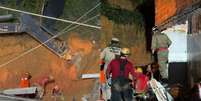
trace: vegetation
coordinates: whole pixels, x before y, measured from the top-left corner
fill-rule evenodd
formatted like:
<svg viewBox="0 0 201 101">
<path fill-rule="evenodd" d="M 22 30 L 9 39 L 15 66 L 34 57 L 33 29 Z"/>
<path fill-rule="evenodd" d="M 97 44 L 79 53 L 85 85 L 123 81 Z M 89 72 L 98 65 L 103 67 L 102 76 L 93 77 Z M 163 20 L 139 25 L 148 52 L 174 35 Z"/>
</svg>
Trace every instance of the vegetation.
<svg viewBox="0 0 201 101">
<path fill-rule="evenodd" d="M 101 2 L 98 0 L 65 0 L 65 5 L 63 13 L 60 17 L 60 18 L 68 20 L 75 21 L 83 15 L 88 11 L 99 3 Z M 48 1 L 48 0 L 4 0 L 4 2 L 0 1 L 0 5 L 7 7 L 8 7 L 25 11 L 34 13 L 41 14 L 44 3 Z M 99 12 L 100 6 L 87 15 L 83 17 L 82 18 L 79 22 L 83 22 L 95 16 L 100 13 Z M 95 30 L 96 32 L 98 31 L 90 28 L 83 27 L 79 27 L 72 31 L 75 31 L 79 33 L 94 33 Z M 70 23 L 66 23 L 58 21 L 56 23 L 56 29 L 59 31 L 63 30 L 65 28 L 70 25 Z M 17 18 L 19 15 L 19 13 L 14 12 L 1 9 L 0 10 L 0 15 L 7 14 L 14 14 Z M 86 23 L 88 24 L 97 25 L 99 22 L 99 18 L 97 18 L 90 21 Z M 18 3 L 15 1 L 21 1 L 20 4 L 16 4 Z M 39 19 L 39 17 L 34 17 L 37 18 Z"/>
<path fill-rule="evenodd" d="M 92 8 L 97 4 L 98 4 L 99 0 L 64 0 L 66 1 L 65 4 L 63 15 L 62 14 L 61 18 L 71 20 L 76 20 L 85 13 Z M 8 7 L 25 11 L 29 12 L 38 13 L 36 14 L 41 14 L 42 9 L 45 2 L 49 0 L 21 0 L 21 2 L 18 6 L 15 2 L 20 0 L 6 0 L 2 4 L 0 0 L 0 5 L 7 7 Z M 96 9 L 91 13 L 81 20 L 83 20 L 83 21 L 90 17 L 92 17 L 99 13 L 99 9 L 100 8 Z M 0 9 L 1 13 L 0 11 L 1 16 L 3 14 L 7 14 L 11 12 L 9 11 Z M 16 12 L 12 12 L 12 14 L 14 13 Z"/>
<path fill-rule="evenodd" d="M 143 25 L 143 18 L 140 12 L 136 9 L 132 11 L 120 8 L 121 7 L 114 6 L 108 3 L 107 0 L 102 0 L 101 13 L 103 15 L 107 17 L 108 17 L 108 19 L 113 21 L 118 24 L 132 24 Z M 133 3 L 137 6 L 138 6 L 143 3 L 143 0 L 137 0 L 133 1 L 135 0 L 131 1 L 136 3 Z"/>
</svg>

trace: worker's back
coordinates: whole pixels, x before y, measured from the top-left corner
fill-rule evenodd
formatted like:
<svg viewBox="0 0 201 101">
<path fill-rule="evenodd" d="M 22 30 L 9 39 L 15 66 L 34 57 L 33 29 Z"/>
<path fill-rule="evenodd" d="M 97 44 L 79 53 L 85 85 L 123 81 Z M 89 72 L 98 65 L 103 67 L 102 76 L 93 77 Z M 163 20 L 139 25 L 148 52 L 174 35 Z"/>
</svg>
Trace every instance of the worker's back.
<svg viewBox="0 0 201 101">
<path fill-rule="evenodd" d="M 164 48 L 168 48 L 170 46 L 171 42 L 171 41 L 166 34 L 158 32 L 154 34 L 152 40 L 152 49 Z"/>
<path fill-rule="evenodd" d="M 119 59 L 121 58 L 112 60 L 108 66 L 108 68 L 107 73 L 111 72 L 112 74 L 112 78 L 113 80 L 120 76 L 120 71 L 121 73 L 120 67 L 121 63 L 126 63 L 124 64 L 125 66 L 124 65 L 123 75 L 126 79 L 127 78 L 129 77 L 129 73 L 133 73 L 134 71 L 133 64 L 129 61 L 126 59 Z"/>
<path fill-rule="evenodd" d="M 100 58 L 105 60 L 103 61 L 107 64 L 109 64 L 110 61 L 114 59 L 116 54 L 120 54 L 120 51 L 121 49 L 117 47 L 106 47 L 102 52 L 100 57 L 102 57 Z"/>
</svg>

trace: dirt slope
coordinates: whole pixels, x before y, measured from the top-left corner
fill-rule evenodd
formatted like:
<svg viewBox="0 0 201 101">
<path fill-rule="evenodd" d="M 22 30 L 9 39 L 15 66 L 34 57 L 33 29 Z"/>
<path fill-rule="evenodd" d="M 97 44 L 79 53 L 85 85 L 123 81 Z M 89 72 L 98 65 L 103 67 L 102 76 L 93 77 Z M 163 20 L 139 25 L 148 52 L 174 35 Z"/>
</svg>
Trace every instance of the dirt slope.
<svg viewBox="0 0 201 101">
<path fill-rule="evenodd" d="M 80 80 L 79 77 L 81 73 L 85 72 L 89 73 L 93 73 L 98 71 L 97 66 L 99 61 L 97 60 L 99 52 L 95 48 L 95 44 L 88 40 L 82 40 L 79 36 L 74 34 L 74 35 L 69 37 L 67 41 L 71 50 L 69 54 L 72 56 L 72 61 L 67 61 L 60 58 L 44 47 L 41 47 L 30 53 L 0 68 L 0 88 L 3 89 L 10 88 L 14 88 L 18 87 L 19 82 L 21 75 L 25 72 L 30 72 L 32 76 L 31 83 L 33 84 L 36 80 L 42 76 L 47 75 L 53 75 L 55 78 L 55 83 L 48 85 L 47 89 L 47 93 L 44 100 L 51 101 L 50 93 L 53 85 L 57 84 L 61 87 L 65 97 L 65 101 L 70 101 L 73 97 L 78 100 L 79 100 L 81 96 L 85 95 L 90 93 L 93 86 L 95 80 Z M 24 52 L 29 49 L 38 45 L 39 43 L 28 35 L 26 34 L 21 34 L 19 35 L 8 35 L 0 36 L 0 64 L 2 64 Z"/>
</svg>

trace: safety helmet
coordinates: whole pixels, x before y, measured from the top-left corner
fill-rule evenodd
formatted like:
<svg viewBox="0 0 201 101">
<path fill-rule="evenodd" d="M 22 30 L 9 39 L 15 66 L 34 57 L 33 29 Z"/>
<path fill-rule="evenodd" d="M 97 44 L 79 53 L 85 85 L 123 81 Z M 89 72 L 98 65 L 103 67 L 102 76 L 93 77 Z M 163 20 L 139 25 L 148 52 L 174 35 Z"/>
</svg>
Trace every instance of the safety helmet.
<svg viewBox="0 0 201 101">
<path fill-rule="evenodd" d="M 143 71 L 141 67 L 137 67 L 136 72 L 141 73 L 143 73 Z"/>
<path fill-rule="evenodd" d="M 111 44 L 115 43 L 119 43 L 119 39 L 114 37 L 111 39 Z"/>
<path fill-rule="evenodd" d="M 109 46 L 112 47 L 119 47 L 119 39 L 114 37 L 113 37 L 110 42 Z"/>
<path fill-rule="evenodd" d="M 32 76 L 31 75 L 29 72 L 25 72 L 24 75 L 29 79 L 31 79 Z"/>
<path fill-rule="evenodd" d="M 130 49 L 128 48 L 122 48 L 121 51 L 121 55 L 124 56 L 130 55 Z"/>
<path fill-rule="evenodd" d="M 157 26 L 154 26 L 152 29 L 152 31 L 156 31 L 159 30 Z"/>
<path fill-rule="evenodd" d="M 110 40 L 113 41 L 119 42 L 119 39 L 115 37 L 114 37 Z"/>
<path fill-rule="evenodd" d="M 25 75 L 30 75 L 30 73 L 29 72 L 25 72 Z"/>
</svg>

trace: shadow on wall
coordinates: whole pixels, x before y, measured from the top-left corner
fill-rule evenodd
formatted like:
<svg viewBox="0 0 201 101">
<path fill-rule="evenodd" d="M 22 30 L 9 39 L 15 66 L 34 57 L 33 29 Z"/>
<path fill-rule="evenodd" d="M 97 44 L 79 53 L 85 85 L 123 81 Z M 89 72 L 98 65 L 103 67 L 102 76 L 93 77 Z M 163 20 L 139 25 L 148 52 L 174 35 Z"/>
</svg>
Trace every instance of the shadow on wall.
<svg viewBox="0 0 201 101">
<path fill-rule="evenodd" d="M 137 7 L 137 8 L 142 14 L 144 18 L 145 23 L 145 27 L 146 43 L 146 47 L 149 52 L 151 50 L 151 46 L 152 30 L 153 25 L 154 27 L 155 21 L 155 5 L 154 0 L 145 0 L 144 3 Z"/>
</svg>

